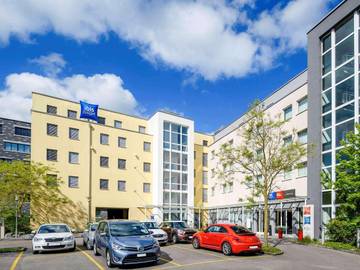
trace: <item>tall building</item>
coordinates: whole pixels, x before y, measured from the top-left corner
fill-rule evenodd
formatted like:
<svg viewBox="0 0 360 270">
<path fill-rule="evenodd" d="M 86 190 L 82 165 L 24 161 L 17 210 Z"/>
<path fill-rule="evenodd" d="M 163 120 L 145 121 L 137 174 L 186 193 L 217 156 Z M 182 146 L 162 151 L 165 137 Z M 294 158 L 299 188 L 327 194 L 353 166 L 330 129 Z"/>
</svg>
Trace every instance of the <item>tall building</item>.
<svg viewBox="0 0 360 270">
<path fill-rule="evenodd" d="M 215 173 L 218 163 L 218 159 L 215 155 L 224 143 L 230 143 L 236 146 L 243 145 L 243 138 L 241 134 L 246 123 L 246 114 L 239 118 L 224 128 L 216 132 L 214 136 L 214 142 L 210 147 L 210 158 L 209 162 L 211 170 L 211 175 L 209 184 L 210 192 L 208 214 L 210 223 L 223 222 L 237 223 L 242 224 L 256 232 L 263 232 L 264 228 L 263 223 L 264 218 L 263 203 L 262 199 L 259 199 L 256 205 L 250 208 L 248 206 L 248 199 L 251 195 L 251 191 L 243 182 L 245 175 L 238 173 L 233 177 L 234 181 L 226 181 L 219 179 Z M 283 227 L 285 234 L 294 234 L 302 224 L 303 213 L 302 209 L 307 200 L 308 190 L 307 167 L 307 160 L 305 157 L 299 164 L 299 168 L 289 171 L 280 173 L 278 177 L 275 181 L 276 185 L 274 192 L 278 192 L 278 196 L 273 198 L 270 202 L 270 230 L 273 235 L 277 227 Z M 304 71 L 279 89 L 263 101 L 260 106 L 265 107 L 265 112 L 273 118 L 279 117 L 287 121 L 285 128 L 289 133 L 283 138 L 284 144 L 295 139 L 307 147 L 307 129 L 308 115 L 307 111 L 308 107 L 307 94 L 307 72 Z M 296 134 L 292 134 L 294 129 L 296 129 Z"/>
<path fill-rule="evenodd" d="M 309 193 L 309 202 L 315 206 L 315 237 L 319 236 L 322 225 L 335 216 L 337 207 L 339 203 L 336 198 L 336 192 L 328 185 L 322 186 L 320 176 L 322 170 L 332 181 L 336 180 L 335 168 L 337 161 L 336 154 L 341 148 L 340 141 L 344 139 L 347 132 L 354 130 L 354 124 L 359 123 L 359 58 L 360 54 L 359 43 L 359 14 L 360 2 L 356 0 L 348 0 L 341 3 L 325 17 L 313 28 L 308 32 L 308 81 L 309 103 L 309 116 L 308 120 L 309 142 L 315 146 L 314 154 L 309 157 Z"/>
<path fill-rule="evenodd" d="M 30 145 L 31 139 L 31 127 L 30 123 L 22 121 L 15 120 L 4 118 L 0 118 L 0 160 L 6 161 L 19 160 L 30 160 L 30 153 L 31 149 Z"/>
<path fill-rule="evenodd" d="M 31 159 L 53 167 L 62 180 L 61 189 L 63 193 L 88 213 L 89 220 L 97 220 L 103 218 L 145 219 L 168 220 L 184 220 L 194 224 L 196 214 L 202 205 L 202 201 L 194 202 L 194 155 L 201 157 L 207 150 L 207 144 L 198 141 L 206 141 L 211 142 L 211 136 L 194 132 L 194 121 L 169 112 L 158 112 L 148 119 L 123 114 L 99 108 L 99 122 L 89 121 L 79 118 L 80 108 L 79 103 L 36 93 L 32 94 L 32 140 L 33 148 L 31 154 Z M 202 165 L 196 169 L 203 172 Z"/>
</svg>

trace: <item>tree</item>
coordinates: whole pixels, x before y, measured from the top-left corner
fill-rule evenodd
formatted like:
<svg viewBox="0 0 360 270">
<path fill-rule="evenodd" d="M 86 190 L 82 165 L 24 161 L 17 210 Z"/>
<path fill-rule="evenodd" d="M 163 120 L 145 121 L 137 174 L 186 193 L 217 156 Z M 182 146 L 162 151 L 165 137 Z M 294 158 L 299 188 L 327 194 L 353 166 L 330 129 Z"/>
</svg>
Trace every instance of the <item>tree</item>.
<svg viewBox="0 0 360 270">
<path fill-rule="evenodd" d="M 332 183 L 332 187 L 336 192 L 336 201 L 340 203 L 336 213 L 336 218 L 327 224 L 327 234 L 331 240 L 345 242 L 355 244 L 356 240 L 356 229 L 360 227 L 360 125 L 357 125 L 355 133 L 351 131 L 346 136 L 345 140 L 341 141 L 341 145 L 343 146 L 337 155 L 338 164 L 336 167 L 336 181 Z"/>
<path fill-rule="evenodd" d="M 250 204 L 262 199 L 264 206 L 264 230 L 265 244 L 268 245 L 269 215 L 269 196 L 277 187 L 277 176 L 282 173 L 297 167 L 302 158 L 306 156 L 306 148 L 297 141 L 289 140 L 284 143 L 284 139 L 290 135 L 295 135 L 295 129 L 291 133 L 285 129 L 286 121 L 281 119 L 280 115 L 273 117 L 266 113 L 264 108 L 259 102 L 255 102 L 249 111 L 246 115 L 246 122 L 237 135 L 241 137 L 241 144 L 237 145 L 230 143 L 223 144 L 216 155 L 219 161 L 216 172 L 217 179 L 221 181 L 232 181 L 240 174 L 246 176 L 240 181 L 249 189 L 251 194 L 247 199 Z"/>
<path fill-rule="evenodd" d="M 35 225 L 45 223 L 61 221 L 62 222 L 68 222 L 70 226 L 77 228 L 81 227 L 85 224 L 84 219 L 86 216 L 84 209 L 70 200 L 61 192 L 60 188 L 62 181 L 56 175 L 56 171 L 49 167 L 38 163 L 32 163 L 20 161 L 15 161 L 11 162 L 0 162 L 0 217 L 10 220 L 15 220 L 15 212 L 17 212 L 20 220 L 30 213 L 31 222 Z M 15 197 L 18 197 L 18 203 L 15 205 Z"/>
</svg>

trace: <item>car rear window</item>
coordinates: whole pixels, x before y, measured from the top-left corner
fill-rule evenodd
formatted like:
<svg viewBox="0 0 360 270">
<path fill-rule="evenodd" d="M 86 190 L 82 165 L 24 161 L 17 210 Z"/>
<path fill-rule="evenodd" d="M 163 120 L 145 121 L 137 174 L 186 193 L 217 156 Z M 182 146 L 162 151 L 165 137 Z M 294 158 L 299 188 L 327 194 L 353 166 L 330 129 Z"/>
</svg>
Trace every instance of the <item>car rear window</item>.
<svg viewBox="0 0 360 270">
<path fill-rule="evenodd" d="M 255 234 L 244 227 L 240 226 L 231 226 L 231 228 L 236 234 L 241 235 L 253 235 Z"/>
</svg>

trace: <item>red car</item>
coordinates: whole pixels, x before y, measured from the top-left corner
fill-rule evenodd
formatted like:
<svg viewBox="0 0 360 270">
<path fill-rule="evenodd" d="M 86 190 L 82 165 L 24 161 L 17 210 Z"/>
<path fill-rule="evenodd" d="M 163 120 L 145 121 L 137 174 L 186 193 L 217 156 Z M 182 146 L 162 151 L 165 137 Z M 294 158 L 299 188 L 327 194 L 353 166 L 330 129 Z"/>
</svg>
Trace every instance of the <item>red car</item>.
<svg viewBox="0 0 360 270">
<path fill-rule="evenodd" d="M 195 249 L 204 248 L 222 251 L 224 255 L 228 256 L 232 254 L 237 254 L 241 252 L 260 252 L 261 250 L 262 244 L 259 238 L 254 233 L 243 227 L 235 224 L 215 224 L 210 226 L 204 231 L 198 232 L 194 234 L 192 244 Z"/>
</svg>

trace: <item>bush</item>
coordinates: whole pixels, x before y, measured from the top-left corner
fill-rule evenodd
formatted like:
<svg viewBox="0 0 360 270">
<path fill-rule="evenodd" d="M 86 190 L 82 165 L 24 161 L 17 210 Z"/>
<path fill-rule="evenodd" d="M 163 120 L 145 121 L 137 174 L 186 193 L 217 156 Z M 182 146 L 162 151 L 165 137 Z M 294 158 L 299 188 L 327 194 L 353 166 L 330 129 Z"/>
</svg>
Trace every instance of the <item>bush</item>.
<svg viewBox="0 0 360 270">
<path fill-rule="evenodd" d="M 310 244 L 314 241 L 308 236 L 305 237 L 301 240 L 298 242 L 305 244 Z"/>
<path fill-rule="evenodd" d="M 262 250 L 265 253 L 263 254 L 274 255 L 279 255 L 283 254 L 283 251 L 280 249 L 279 248 L 268 245 L 263 245 Z"/>
<path fill-rule="evenodd" d="M 360 249 L 357 248 L 350 244 L 345 243 L 333 242 L 325 242 L 324 245 L 326 247 L 332 248 L 338 250 L 349 250 L 355 252 L 360 253 Z"/>
<path fill-rule="evenodd" d="M 326 234 L 330 241 L 337 242 L 347 243 L 350 244 L 355 245 L 356 241 L 357 225 L 348 221 L 333 219 L 326 226 L 326 230 L 327 228 Z"/>
</svg>

